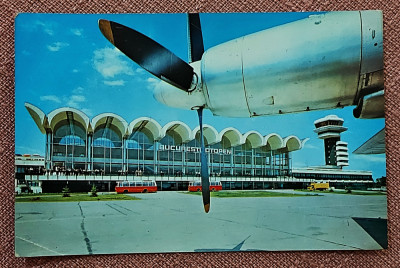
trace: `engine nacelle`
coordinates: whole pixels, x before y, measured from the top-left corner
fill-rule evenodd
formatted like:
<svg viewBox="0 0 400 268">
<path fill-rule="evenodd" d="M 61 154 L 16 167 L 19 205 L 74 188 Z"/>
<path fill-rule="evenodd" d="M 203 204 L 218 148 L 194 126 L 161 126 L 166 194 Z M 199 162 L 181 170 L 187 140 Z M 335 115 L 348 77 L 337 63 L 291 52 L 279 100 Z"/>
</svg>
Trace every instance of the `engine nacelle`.
<svg viewBox="0 0 400 268">
<path fill-rule="evenodd" d="M 312 110 L 329 109 L 357 104 L 359 98 L 365 96 L 364 89 L 368 88 L 369 94 L 383 89 L 383 79 L 379 79 L 382 83 L 374 84 L 373 88 L 365 82 L 365 77 L 373 73 L 383 74 L 382 12 L 378 11 L 348 11 L 346 12 L 334 12 L 317 15 L 313 15 L 308 18 L 265 30 L 221 44 L 206 51 L 201 62 L 201 80 L 207 107 L 216 115 L 236 117 L 244 117 L 298 112 Z"/>
</svg>

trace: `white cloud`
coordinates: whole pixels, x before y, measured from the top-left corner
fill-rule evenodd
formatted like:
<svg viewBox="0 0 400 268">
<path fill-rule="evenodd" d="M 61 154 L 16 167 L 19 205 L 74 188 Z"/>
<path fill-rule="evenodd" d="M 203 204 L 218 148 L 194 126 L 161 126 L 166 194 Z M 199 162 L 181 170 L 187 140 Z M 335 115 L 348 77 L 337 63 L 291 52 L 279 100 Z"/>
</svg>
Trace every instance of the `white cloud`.
<svg viewBox="0 0 400 268">
<path fill-rule="evenodd" d="M 147 71 L 142 68 L 138 68 L 134 71 L 137 72 L 139 74 L 145 74 Z"/>
<path fill-rule="evenodd" d="M 66 101 L 67 105 L 68 106 L 73 108 L 80 109 L 81 102 L 82 103 L 86 101 L 86 100 L 85 96 L 81 95 L 73 95 L 69 97 L 64 98 L 68 101 Z"/>
<path fill-rule="evenodd" d="M 51 36 L 54 35 L 54 25 L 51 23 L 46 23 L 42 21 L 37 20 L 32 26 L 33 29 L 36 30 L 38 28 L 42 29 L 45 33 Z"/>
<path fill-rule="evenodd" d="M 53 36 L 56 31 L 57 25 L 54 21 L 49 21 L 45 22 L 40 20 L 36 20 L 31 23 L 24 23 L 20 25 L 25 31 L 34 32 L 43 32 L 48 35 L 51 36 Z"/>
<path fill-rule="evenodd" d="M 125 85 L 125 81 L 123 80 L 116 80 L 112 81 L 104 81 L 104 84 L 111 86 L 123 86 Z"/>
<path fill-rule="evenodd" d="M 72 72 L 74 73 L 78 73 L 79 71 L 77 69 L 73 69 Z"/>
<path fill-rule="evenodd" d="M 133 75 L 134 73 L 128 61 L 123 58 L 125 57 L 117 48 L 105 48 L 99 49 L 94 51 L 93 61 L 93 65 L 96 70 L 105 78 L 114 78 L 115 76 L 123 74 L 128 75 Z"/>
<path fill-rule="evenodd" d="M 76 35 L 77 36 L 82 36 L 83 32 L 83 29 L 71 29 L 72 34 Z"/>
<path fill-rule="evenodd" d="M 75 88 L 72 92 L 73 94 L 78 95 L 82 94 L 84 92 L 84 88 L 79 86 L 80 87 Z"/>
<path fill-rule="evenodd" d="M 56 52 L 63 48 L 68 47 L 69 45 L 68 43 L 60 42 L 56 42 L 51 45 L 48 45 L 47 47 L 49 51 Z"/>
<path fill-rule="evenodd" d="M 154 91 L 154 90 L 159 88 L 162 84 L 162 80 L 151 77 L 150 76 L 147 80 L 147 87 L 150 91 Z"/>
<path fill-rule="evenodd" d="M 155 85 L 159 83 L 160 79 L 156 79 L 156 78 L 151 77 L 147 79 L 147 82 L 151 84 L 154 84 Z"/>
<path fill-rule="evenodd" d="M 43 101 L 49 101 L 57 103 L 61 103 L 61 101 L 59 97 L 54 95 L 47 95 L 43 96 L 40 96 L 40 100 Z"/>
<path fill-rule="evenodd" d="M 69 98 L 71 98 L 71 100 L 78 102 L 82 102 L 86 100 L 85 96 L 81 95 L 73 95 Z"/>
</svg>

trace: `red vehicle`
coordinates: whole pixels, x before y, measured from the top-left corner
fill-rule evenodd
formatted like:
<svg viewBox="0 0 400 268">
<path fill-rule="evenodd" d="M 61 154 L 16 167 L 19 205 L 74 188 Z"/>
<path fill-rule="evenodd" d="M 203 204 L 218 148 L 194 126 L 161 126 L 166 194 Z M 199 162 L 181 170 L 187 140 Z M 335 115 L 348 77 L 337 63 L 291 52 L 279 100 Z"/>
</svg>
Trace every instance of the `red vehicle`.
<svg viewBox="0 0 400 268">
<path fill-rule="evenodd" d="M 116 188 L 115 186 L 115 191 L 118 193 L 153 193 L 157 192 L 157 186 L 155 182 L 156 181 L 133 181 L 127 182 L 129 181 L 126 181 L 122 182 L 118 182 Z"/>
<path fill-rule="evenodd" d="M 202 189 L 201 182 L 190 182 L 188 187 L 188 191 L 191 192 L 198 192 L 202 191 Z M 214 182 L 210 182 L 210 191 L 212 191 L 213 192 L 222 190 L 222 186 L 221 182 L 217 182 L 213 181 Z"/>
</svg>

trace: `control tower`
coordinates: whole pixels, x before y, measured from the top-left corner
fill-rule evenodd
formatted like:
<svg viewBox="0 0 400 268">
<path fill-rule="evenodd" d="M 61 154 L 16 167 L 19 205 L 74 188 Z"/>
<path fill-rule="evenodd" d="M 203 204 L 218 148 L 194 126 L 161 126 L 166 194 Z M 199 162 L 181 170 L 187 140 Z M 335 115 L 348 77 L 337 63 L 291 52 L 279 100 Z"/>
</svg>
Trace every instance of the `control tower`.
<svg viewBox="0 0 400 268">
<path fill-rule="evenodd" d="M 325 117 L 320 119 L 319 119 L 314 122 L 315 127 L 314 132 L 318 133 L 318 138 L 323 139 L 325 148 L 325 161 L 326 165 L 339 167 L 348 166 L 348 152 L 347 143 L 340 140 L 340 134 L 348 129 L 342 125 L 344 120 L 335 115 L 329 115 Z"/>
</svg>

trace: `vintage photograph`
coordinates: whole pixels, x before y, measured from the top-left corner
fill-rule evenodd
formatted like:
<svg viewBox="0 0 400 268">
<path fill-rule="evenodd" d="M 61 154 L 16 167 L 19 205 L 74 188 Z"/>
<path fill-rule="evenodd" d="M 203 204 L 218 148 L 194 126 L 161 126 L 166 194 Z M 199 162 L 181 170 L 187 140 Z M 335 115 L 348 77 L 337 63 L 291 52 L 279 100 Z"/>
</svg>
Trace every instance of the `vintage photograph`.
<svg viewBox="0 0 400 268">
<path fill-rule="evenodd" d="M 344 250 L 378 250 L 387 248 L 387 217 L 382 12 L 376 10 L 354 11 L 280 13 L 102 14 L 18 14 L 15 24 L 15 255 L 22 257 L 105 254 L 179 252 Z"/>
</svg>

